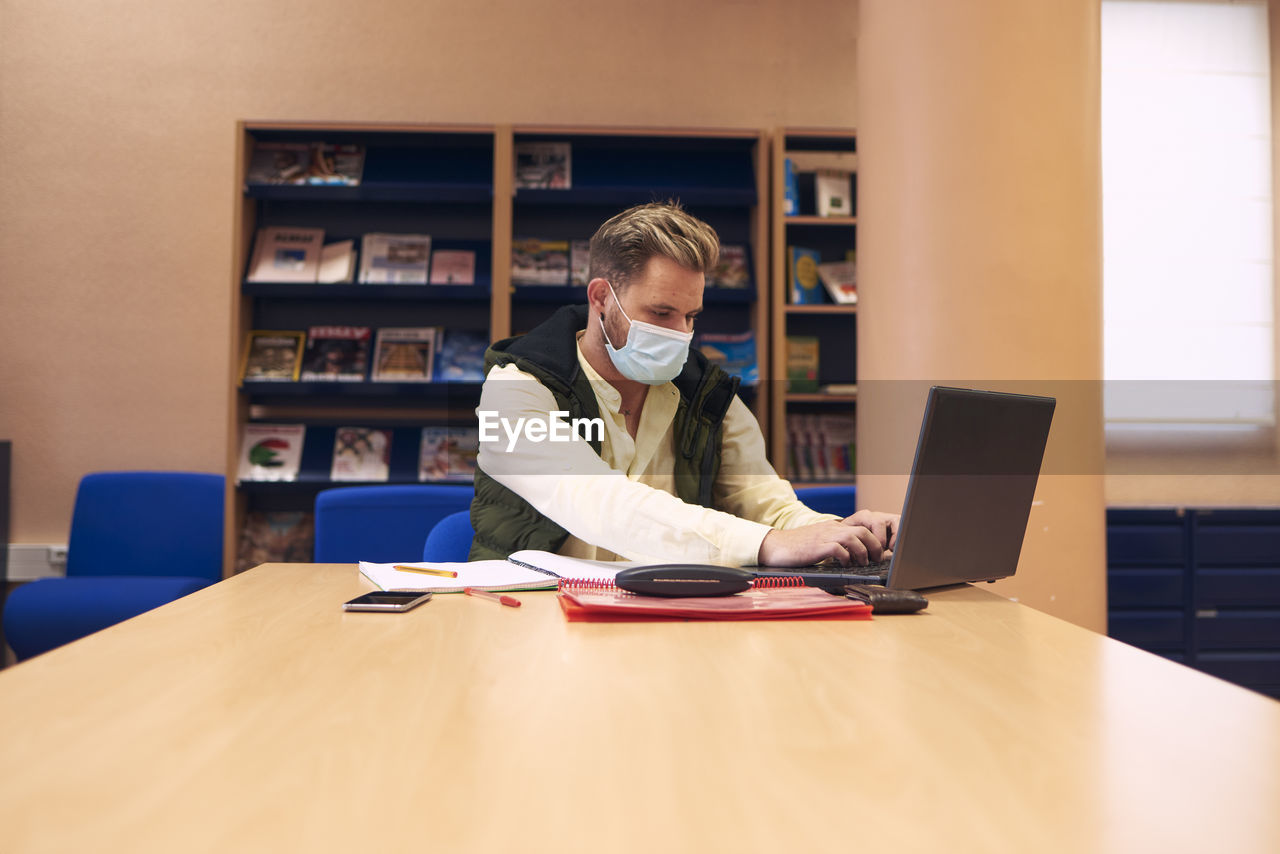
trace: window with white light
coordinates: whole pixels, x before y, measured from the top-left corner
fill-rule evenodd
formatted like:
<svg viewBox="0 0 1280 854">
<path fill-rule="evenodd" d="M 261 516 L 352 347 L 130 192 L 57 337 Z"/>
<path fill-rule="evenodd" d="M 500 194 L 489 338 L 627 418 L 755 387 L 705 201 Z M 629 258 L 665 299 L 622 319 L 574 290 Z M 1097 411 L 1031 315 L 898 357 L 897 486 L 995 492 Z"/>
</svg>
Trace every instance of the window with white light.
<svg viewBox="0 0 1280 854">
<path fill-rule="evenodd" d="M 1166 0 L 1103 0 L 1102 5 L 1102 144 L 1105 415 L 1109 434 L 1150 430 L 1256 431 L 1275 427 L 1275 370 L 1271 108 L 1267 8 L 1264 0 L 1229 2 Z"/>
</svg>

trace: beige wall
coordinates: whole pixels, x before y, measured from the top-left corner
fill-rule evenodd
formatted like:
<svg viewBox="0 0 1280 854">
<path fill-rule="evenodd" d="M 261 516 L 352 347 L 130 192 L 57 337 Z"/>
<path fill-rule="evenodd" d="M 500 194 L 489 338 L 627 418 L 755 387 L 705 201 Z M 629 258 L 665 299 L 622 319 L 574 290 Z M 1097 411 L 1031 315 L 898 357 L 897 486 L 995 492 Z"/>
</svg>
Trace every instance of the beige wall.
<svg viewBox="0 0 1280 854">
<path fill-rule="evenodd" d="M 752 2 L 505 0 L 496 3 L 434 2 L 191 3 L 127 0 L 107 6 L 60 0 L 38 3 L 0 0 L 0 362 L 0 437 L 14 440 L 14 542 L 65 542 L 75 485 L 87 471 L 120 468 L 223 470 L 230 314 L 234 129 L 237 119 L 768 127 L 776 125 L 853 125 L 856 4 L 839 0 Z"/>
</svg>

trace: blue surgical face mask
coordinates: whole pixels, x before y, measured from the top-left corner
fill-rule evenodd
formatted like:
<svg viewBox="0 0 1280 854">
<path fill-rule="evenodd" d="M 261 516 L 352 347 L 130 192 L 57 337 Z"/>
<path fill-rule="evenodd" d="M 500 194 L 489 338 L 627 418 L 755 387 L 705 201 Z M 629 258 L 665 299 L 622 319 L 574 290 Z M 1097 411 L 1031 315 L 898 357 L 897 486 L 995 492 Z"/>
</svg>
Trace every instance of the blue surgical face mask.
<svg viewBox="0 0 1280 854">
<path fill-rule="evenodd" d="M 601 316 L 600 321 L 605 338 L 607 351 L 616 369 L 626 378 L 651 385 L 660 385 L 678 376 L 688 357 L 688 351 L 693 336 L 692 332 L 681 332 L 646 322 L 633 320 L 627 316 L 610 283 L 609 288 L 619 309 L 630 325 L 625 344 L 620 348 L 615 348 L 610 341 Z"/>
</svg>

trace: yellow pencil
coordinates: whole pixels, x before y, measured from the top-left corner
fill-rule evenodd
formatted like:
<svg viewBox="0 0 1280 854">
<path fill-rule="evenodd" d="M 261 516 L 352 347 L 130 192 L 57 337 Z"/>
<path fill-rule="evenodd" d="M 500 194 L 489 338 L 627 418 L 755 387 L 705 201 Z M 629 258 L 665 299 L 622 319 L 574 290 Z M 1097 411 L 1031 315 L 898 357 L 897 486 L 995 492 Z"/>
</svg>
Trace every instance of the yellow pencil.
<svg viewBox="0 0 1280 854">
<path fill-rule="evenodd" d="M 417 567 L 404 565 L 395 565 L 394 568 L 398 570 L 451 578 L 458 578 L 458 572 L 438 569 Z"/>
</svg>

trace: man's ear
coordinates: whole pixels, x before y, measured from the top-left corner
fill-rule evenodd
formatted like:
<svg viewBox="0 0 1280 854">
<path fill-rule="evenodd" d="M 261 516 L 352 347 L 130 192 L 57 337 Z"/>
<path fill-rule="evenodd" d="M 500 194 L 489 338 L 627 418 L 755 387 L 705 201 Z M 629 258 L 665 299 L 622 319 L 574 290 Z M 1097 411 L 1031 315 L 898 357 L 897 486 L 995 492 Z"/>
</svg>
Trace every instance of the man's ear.
<svg viewBox="0 0 1280 854">
<path fill-rule="evenodd" d="M 588 305 L 597 312 L 603 314 L 613 298 L 608 281 L 603 278 L 598 277 L 589 281 L 587 288 Z"/>
</svg>

